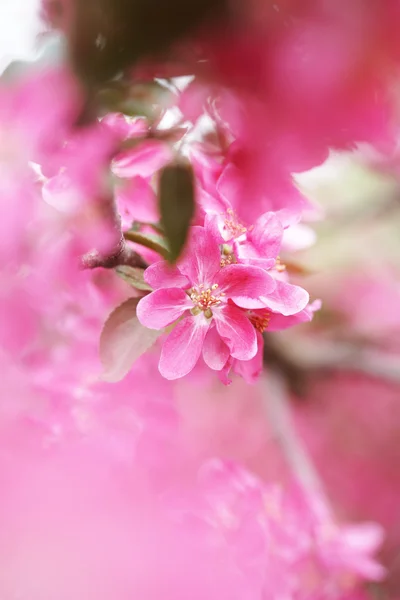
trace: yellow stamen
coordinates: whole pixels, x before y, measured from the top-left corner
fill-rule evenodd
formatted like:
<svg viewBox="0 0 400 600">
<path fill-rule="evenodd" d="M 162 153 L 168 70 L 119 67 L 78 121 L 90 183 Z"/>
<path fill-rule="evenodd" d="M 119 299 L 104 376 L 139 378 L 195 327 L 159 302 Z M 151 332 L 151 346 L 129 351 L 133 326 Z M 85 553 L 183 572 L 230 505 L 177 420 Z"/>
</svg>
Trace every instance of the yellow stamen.
<svg viewBox="0 0 400 600">
<path fill-rule="evenodd" d="M 206 289 L 200 289 L 205 287 L 201 283 L 197 289 L 191 289 L 189 296 L 194 304 L 195 304 L 195 308 L 205 312 L 205 317 L 206 315 L 210 319 L 212 315 L 211 308 L 217 306 L 221 303 L 221 297 L 226 294 L 221 293 L 217 295 L 214 294 L 215 290 L 219 287 L 218 284 L 214 284 L 210 287 Z M 192 309 L 192 314 L 194 314 L 193 311 L 195 309 Z"/>
<path fill-rule="evenodd" d="M 282 263 L 280 257 L 277 257 L 276 261 L 275 266 L 276 271 L 280 272 L 284 272 L 286 269 L 286 265 Z"/>
<path fill-rule="evenodd" d="M 248 229 L 242 225 L 238 219 L 236 213 L 230 208 L 226 210 L 227 216 L 224 222 L 225 225 L 234 238 L 239 237 L 245 234 Z"/>
</svg>

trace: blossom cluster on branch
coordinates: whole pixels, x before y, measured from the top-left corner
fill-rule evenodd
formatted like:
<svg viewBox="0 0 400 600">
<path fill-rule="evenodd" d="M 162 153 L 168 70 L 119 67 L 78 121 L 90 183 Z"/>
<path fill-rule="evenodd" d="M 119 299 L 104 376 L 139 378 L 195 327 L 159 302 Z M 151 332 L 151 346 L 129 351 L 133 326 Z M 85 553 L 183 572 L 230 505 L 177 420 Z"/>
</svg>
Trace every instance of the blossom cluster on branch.
<svg viewBox="0 0 400 600">
<path fill-rule="evenodd" d="M 9 69 L 0 80 L 0 362 L 2 367 L 0 413 L 0 600 L 131 600 L 231 599 L 236 600 L 362 600 L 370 598 L 364 582 L 381 582 L 386 572 L 375 557 L 384 535 L 376 523 L 347 525 L 337 518 L 290 421 L 285 378 L 294 364 L 302 372 L 324 363 L 323 344 L 278 345 L 270 336 L 300 324 L 310 328 L 325 294 L 308 294 L 307 269 L 295 255 L 316 243 L 312 223 L 324 218 L 323 211 L 302 194 L 294 175 L 321 164 L 332 150 L 350 150 L 363 141 L 373 145 L 385 166 L 396 163 L 396 114 L 391 82 L 400 61 L 400 1 L 270 0 L 195 2 L 172 0 L 167 9 L 142 0 L 45 0 L 41 9 L 48 24 L 64 36 L 67 47 L 64 57 L 25 65 L 21 71 Z M 266 477 L 265 440 L 271 435 L 271 451 L 285 463 L 281 479 Z"/>
</svg>

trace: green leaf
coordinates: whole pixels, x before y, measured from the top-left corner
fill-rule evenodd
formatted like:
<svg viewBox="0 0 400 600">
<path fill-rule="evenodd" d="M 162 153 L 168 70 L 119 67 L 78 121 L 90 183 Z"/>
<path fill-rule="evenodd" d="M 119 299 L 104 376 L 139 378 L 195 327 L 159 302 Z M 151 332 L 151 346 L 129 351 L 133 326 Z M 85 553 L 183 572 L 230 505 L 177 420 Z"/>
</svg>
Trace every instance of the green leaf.
<svg viewBox="0 0 400 600">
<path fill-rule="evenodd" d="M 114 310 L 108 318 L 103 328 L 100 338 L 100 358 L 104 369 L 103 374 L 103 379 L 109 382 L 116 382 L 122 380 L 127 374 L 136 360 L 149 349 L 151 348 L 157 339 L 163 332 L 163 330 L 159 331 L 148 329 L 141 325 L 136 315 L 136 310 L 139 298 L 130 298 Z"/>
<path fill-rule="evenodd" d="M 152 291 L 152 288 L 145 282 L 144 277 L 144 271 L 143 269 L 126 265 L 119 265 L 115 270 L 118 275 L 131 286 L 139 290 L 146 291 Z"/>
<path fill-rule="evenodd" d="M 162 170 L 160 178 L 159 193 L 159 206 L 161 217 L 161 223 L 165 233 L 169 248 L 170 254 L 168 258 L 169 262 L 174 263 L 179 257 L 183 249 L 187 239 L 190 224 L 193 217 L 195 208 L 194 195 L 194 177 L 192 167 L 188 164 L 178 164 L 170 164 Z"/>
<path fill-rule="evenodd" d="M 169 251 L 165 241 L 160 235 L 140 232 L 132 229 L 124 233 L 124 238 L 129 241 L 139 244 L 153 250 L 159 254 L 165 259 L 169 260 Z"/>
</svg>

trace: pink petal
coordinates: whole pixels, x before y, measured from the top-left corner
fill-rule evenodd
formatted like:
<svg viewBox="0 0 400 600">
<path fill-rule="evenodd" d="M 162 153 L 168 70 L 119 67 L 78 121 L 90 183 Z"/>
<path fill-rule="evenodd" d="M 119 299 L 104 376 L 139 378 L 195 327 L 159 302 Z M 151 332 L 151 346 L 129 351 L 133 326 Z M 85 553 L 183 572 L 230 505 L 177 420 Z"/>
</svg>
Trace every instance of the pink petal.
<svg viewBox="0 0 400 600">
<path fill-rule="evenodd" d="M 205 338 L 211 322 L 205 318 L 203 313 L 195 317 L 189 316 L 181 321 L 168 336 L 163 346 L 159 363 L 159 370 L 162 376 L 169 380 L 178 379 L 188 374 L 194 367 L 199 359 Z"/>
<path fill-rule="evenodd" d="M 129 178 L 137 176 L 148 178 L 171 161 L 172 153 L 170 149 L 167 145 L 157 141 L 151 140 L 140 144 L 137 148 L 120 153 L 113 162 L 112 167 L 112 171 L 116 176 L 124 178 Z"/>
<path fill-rule="evenodd" d="M 204 190 L 209 192 L 215 195 L 216 184 L 222 169 L 220 162 L 208 153 L 205 144 L 194 144 L 190 150 L 190 157 L 196 176 Z"/>
<path fill-rule="evenodd" d="M 111 129 L 113 133 L 117 135 L 121 139 L 125 139 L 129 137 L 139 137 L 144 136 L 147 132 L 149 127 L 145 118 L 141 117 L 130 119 L 121 113 L 109 113 L 102 119 L 102 123 Z"/>
<path fill-rule="evenodd" d="M 128 217 L 130 222 L 136 220 L 148 223 L 157 222 L 159 219 L 156 194 L 148 182 L 141 177 L 135 177 L 119 188 L 117 188 L 116 194 L 116 199 L 119 212 Z"/>
<path fill-rule="evenodd" d="M 230 355 L 229 349 L 218 333 L 216 327 L 214 326 L 209 329 L 203 345 L 203 357 L 205 362 L 211 369 L 219 371 L 223 369 Z"/>
<path fill-rule="evenodd" d="M 282 224 L 274 212 L 267 212 L 259 217 L 256 222 L 253 229 L 248 232 L 248 238 L 261 257 L 276 259 L 280 251 L 284 229 Z"/>
<path fill-rule="evenodd" d="M 211 194 L 199 187 L 197 194 L 197 200 L 204 212 L 208 214 L 218 215 L 221 217 L 226 214 L 226 211 L 231 208 L 229 204 L 217 195 Z"/>
<path fill-rule="evenodd" d="M 189 281 L 179 270 L 176 266 L 171 266 L 165 261 L 159 261 L 149 266 L 144 273 L 144 280 L 155 290 L 165 288 L 189 288 Z"/>
<path fill-rule="evenodd" d="M 246 308 L 256 308 L 262 306 L 260 303 L 260 297 L 272 293 L 276 286 L 276 280 L 260 268 L 241 264 L 237 265 L 232 265 L 222 268 L 213 281 L 219 285 L 218 293 L 222 292 L 240 306 Z"/>
<path fill-rule="evenodd" d="M 265 306 L 274 312 L 287 316 L 298 313 L 306 307 L 309 301 L 309 294 L 302 288 L 276 279 L 276 287 L 273 292 L 261 298 L 261 299 L 265 304 Z"/>
<path fill-rule="evenodd" d="M 275 258 L 268 258 L 260 254 L 252 243 L 247 240 L 239 243 L 234 243 L 234 247 L 235 253 L 238 258 L 240 263 L 247 264 L 268 270 L 274 267 L 276 263 Z"/>
<path fill-rule="evenodd" d="M 204 114 L 204 107 L 207 101 L 208 97 L 212 94 L 212 90 L 206 86 L 198 83 L 197 79 L 188 85 L 180 95 L 179 100 L 179 108 L 186 119 L 194 123 L 196 122 L 198 118 Z"/>
<path fill-rule="evenodd" d="M 292 252 L 308 248 L 314 245 L 316 241 L 317 236 L 315 231 L 310 226 L 302 224 L 298 224 L 285 230 L 282 242 L 282 244 L 286 251 Z"/>
<path fill-rule="evenodd" d="M 225 243 L 227 241 L 225 238 L 223 228 L 221 225 L 222 223 L 222 219 L 220 215 L 212 214 L 206 214 L 204 220 L 204 226 L 208 233 L 212 235 L 218 245 Z"/>
<path fill-rule="evenodd" d="M 256 331 L 244 313 L 238 307 L 231 305 L 226 305 L 219 310 L 214 311 L 214 315 L 217 331 L 226 343 L 233 358 L 241 360 L 249 360 L 254 357 L 257 351 L 257 344 Z"/>
<path fill-rule="evenodd" d="M 220 251 L 219 246 L 212 234 L 202 227 L 195 226 L 191 228 L 191 237 L 187 246 L 187 249 L 183 257 L 179 262 L 179 269 L 183 274 L 187 276 L 191 283 L 196 285 L 203 284 L 212 285 L 215 281 L 216 274 L 220 268 Z"/>
<path fill-rule="evenodd" d="M 301 323 L 310 322 L 313 318 L 314 312 L 319 309 L 321 305 L 320 301 L 314 301 L 313 303 L 308 305 L 306 308 L 295 314 L 290 316 L 284 316 L 281 314 L 271 313 L 270 320 L 268 326 L 268 331 L 276 331 L 283 330 Z"/>
<path fill-rule="evenodd" d="M 257 342 L 258 347 L 256 355 L 252 359 L 245 361 L 235 361 L 233 366 L 234 372 L 240 376 L 249 384 L 254 384 L 258 379 L 262 371 L 263 365 L 263 352 L 264 344 L 262 335 L 258 332 L 256 332 Z"/>
<path fill-rule="evenodd" d="M 161 329 L 171 324 L 183 314 L 185 310 L 194 307 L 191 301 L 182 289 L 174 288 L 169 289 L 159 289 L 146 296 L 139 301 L 137 309 L 137 316 L 141 324 L 151 329 Z"/>
<path fill-rule="evenodd" d="M 220 380 L 223 384 L 227 386 L 231 385 L 232 381 L 233 380 L 229 378 L 232 367 L 232 363 L 233 364 L 235 360 L 230 357 L 225 365 L 222 370 L 218 372 L 218 376 Z"/>
<path fill-rule="evenodd" d="M 236 209 L 238 207 L 242 204 L 243 205 L 242 199 L 243 181 L 241 173 L 237 167 L 230 162 L 229 162 L 222 172 L 218 180 L 217 187 L 218 195 Z"/>
</svg>

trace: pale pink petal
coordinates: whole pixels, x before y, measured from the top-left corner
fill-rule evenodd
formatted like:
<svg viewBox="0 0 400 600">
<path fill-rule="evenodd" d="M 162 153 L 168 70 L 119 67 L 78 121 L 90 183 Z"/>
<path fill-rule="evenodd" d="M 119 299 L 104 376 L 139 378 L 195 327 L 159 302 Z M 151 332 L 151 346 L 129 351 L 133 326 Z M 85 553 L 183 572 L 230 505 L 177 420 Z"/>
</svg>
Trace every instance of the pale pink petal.
<svg viewBox="0 0 400 600">
<path fill-rule="evenodd" d="M 189 288 L 189 282 L 186 276 L 182 275 L 178 268 L 170 265 L 165 261 L 157 261 L 148 267 L 144 273 L 144 280 L 155 290 L 163 288 Z"/>
<path fill-rule="evenodd" d="M 140 144 L 137 148 L 120 153 L 114 160 L 112 166 L 112 171 L 117 177 L 128 178 L 139 176 L 146 178 L 150 177 L 156 172 L 168 164 L 172 158 L 172 151 L 167 145 L 154 140 L 150 140 Z"/>
<path fill-rule="evenodd" d="M 215 281 L 216 274 L 220 268 L 220 258 L 221 258 L 219 246 L 212 233 L 201 227 L 195 226 L 191 228 L 190 239 L 183 257 L 179 262 L 179 269 L 183 274 L 187 276 L 191 283 L 196 285 L 203 284 L 212 285 Z"/>
<path fill-rule="evenodd" d="M 315 244 L 317 237 L 316 232 L 309 225 L 299 224 L 292 227 L 287 228 L 284 233 L 283 237 L 282 244 L 285 250 L 292 252 L 305 249 L 310 247 Z"/>
<path fill-rule="evenodd" d="M 161 329 L 169 325 L 179 318 L 186 310 L 192 308 L 193 304 L 183 290 L 176 288 L 159 289 L 151 293 L 140 300 L 137 309 L 137 316 L 140 322 L 143 325 L 151 329 Z"/>
<path fill-rule="evenodd" d="M 249 360 L 254 357 L 257 351 L 257 344 L 256 331 L 243 311 L 237 307 L 232 305 L 226 305 L 219 310 L 214 312 L 214 316 L 217 330 L 220 335 L 227 344 L 233 358 L 241 360 Z"/>
<path fill-rule="evenodd" d="M 203 347 L 203 357 L 205 362 L 211 369 L 220 371 L 226 364 L 230 354 L 229 349 L 218 333 L 217 329 L 214 325 L 209 330 L 205 339 Z"/>
<path fill-rule="evenodd" d="M 309 294 L 301 287 L 277 280 L 276 283 L 276 287 L 273 292 L 261 297 L 261 299 L 265 306 L 274 312 L 279 313 L 285 316 L 293 315 L 299 312 L 305 308 L 309 301 Z"/>
<path fill-rule="evenodd" d="M 222 268 L 218 274 L 214 279 L 214 283 L 219 285 L 218 293 L 226 293 L 226 297 L 231 299 L 237 304 L 245 308 L 257 308 L 261 306 L 260 301 L 260 297 L 272 293 L 276 285 L 276 280 L 260 268 L 246 265 L 239 265 L 235 264 Z"/>
<path fill-rule="evenodd" d="M 255 248 L 261 257 L 276 259 L 280 252 L 284 230 L 283 226 L 274 212 L 267 212 L 260 216 L 255 223 L 254 228 L 248 231 L 247 237 Z"/>
<path fill-rule="evenodd" d="M 162 376 L 169 380 L 177 379 L 185 376 L 194 368 L 200 356 L 206 334 L 210 325 L 210 321 L 205 318 L 203 314 L 196 316 L 189 316 L 181 321 L 168 336 L 163 346 L 159 363 L 159 370 Z"/>
</svg>

